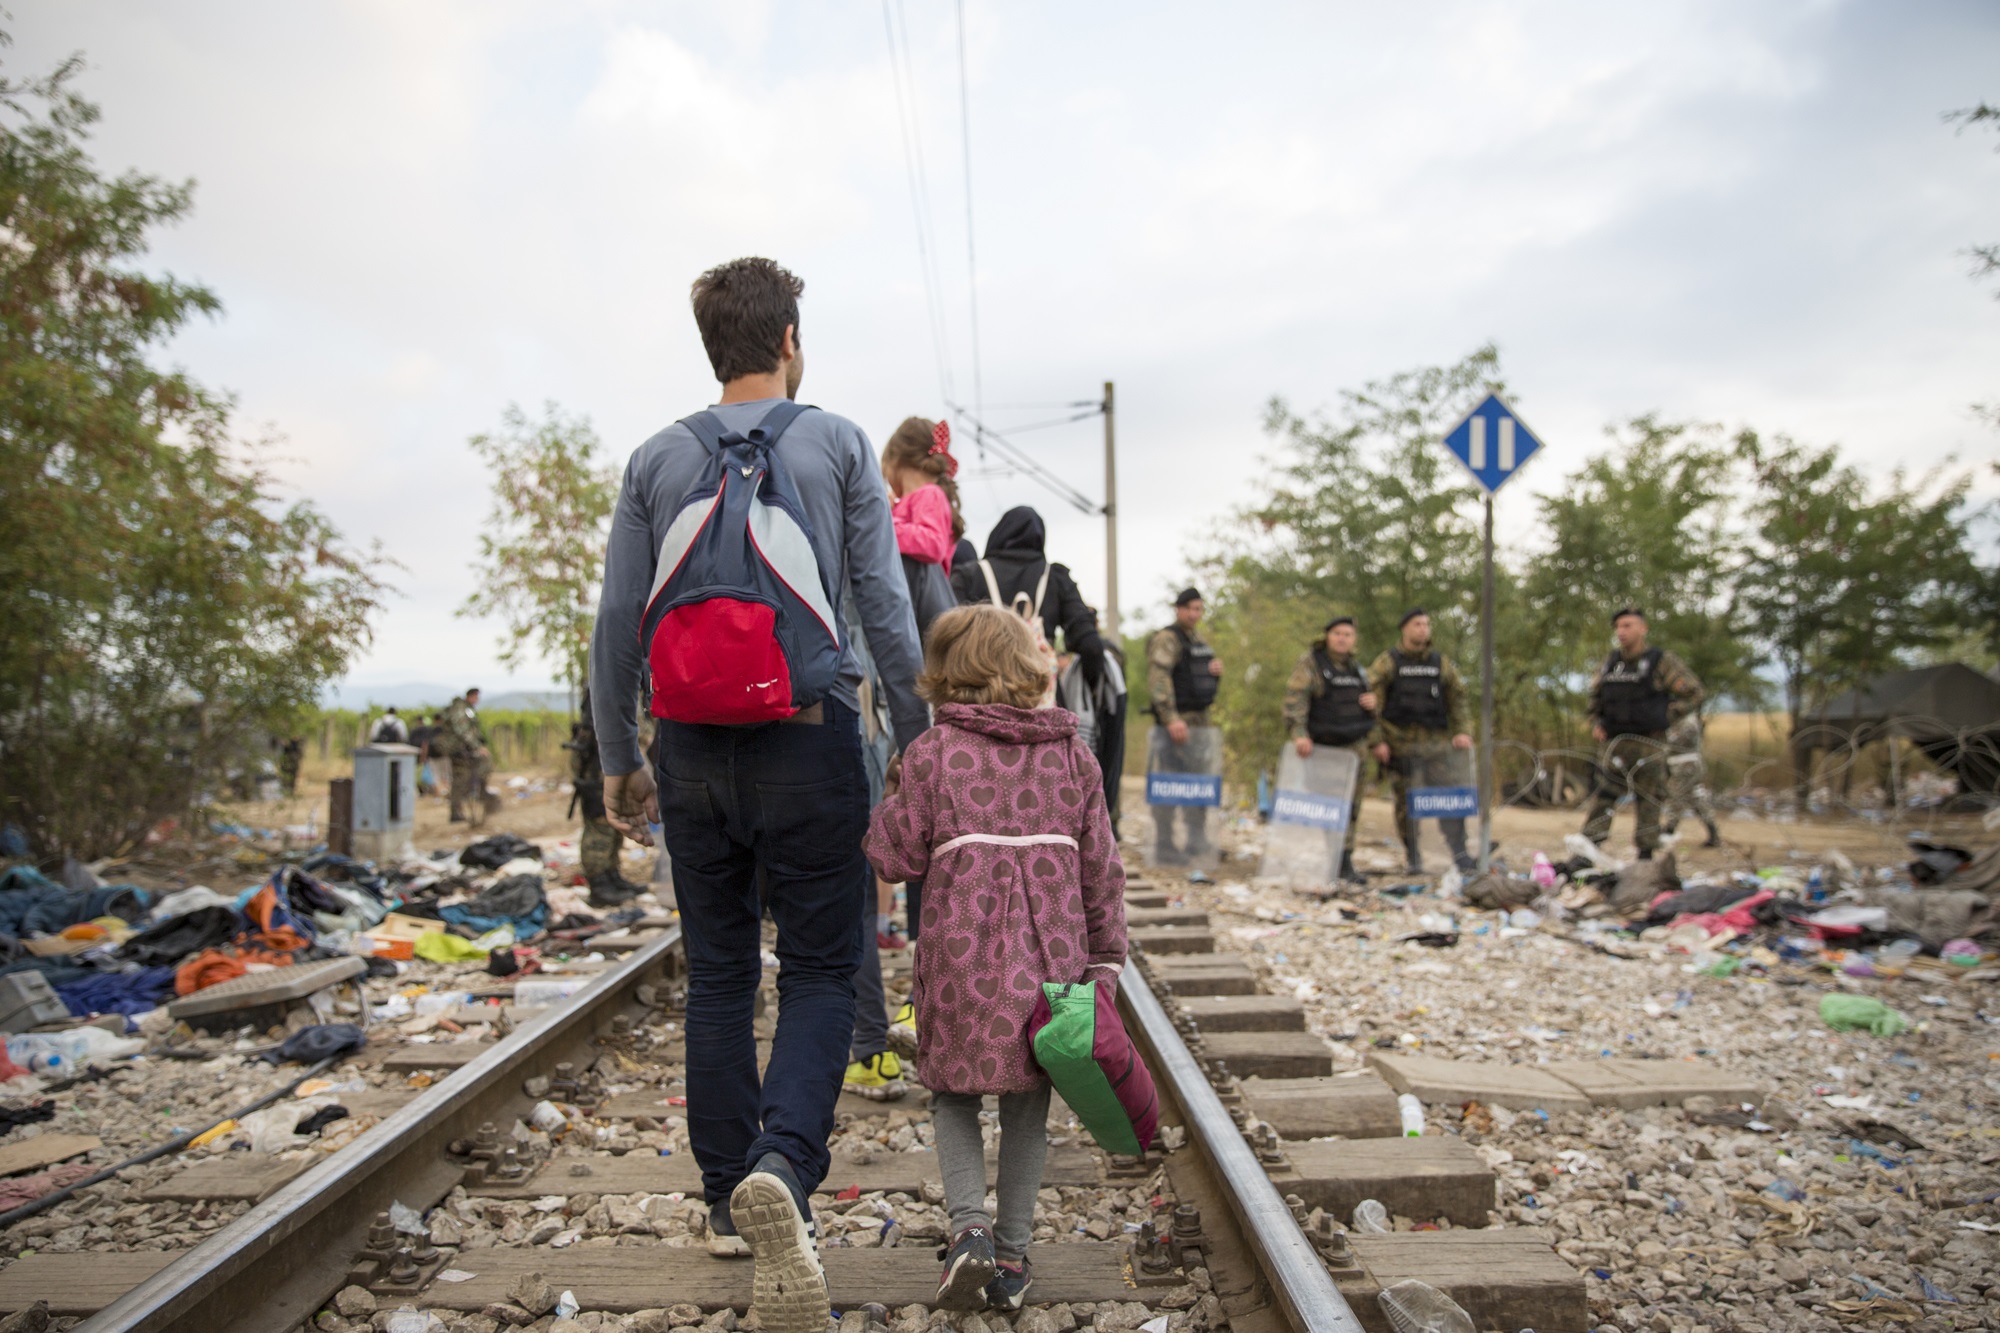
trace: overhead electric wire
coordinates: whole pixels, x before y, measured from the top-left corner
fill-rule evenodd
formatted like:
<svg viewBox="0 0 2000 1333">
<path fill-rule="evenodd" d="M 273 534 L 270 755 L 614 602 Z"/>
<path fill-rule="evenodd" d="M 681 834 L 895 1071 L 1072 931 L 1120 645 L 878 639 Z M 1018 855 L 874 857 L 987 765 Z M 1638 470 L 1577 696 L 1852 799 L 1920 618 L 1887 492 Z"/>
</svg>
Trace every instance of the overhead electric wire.
<svg viewBox="0 0 2000 1333">
<path fill-rule="evenodd" d="M 960 404 L 950 403 L 951 409 L 973 420 L 976 431 L 994 447 L 994 451 L 1010 464 L 1052 493 L 1086 514 L 1102 514 L 1103 506 L 1064 480 L 1058 475 L 1038 462 L 1023 449 L 999 432 L 994 430 Z"/>
<path fill-rule="evenodd" d="M 970 330 L 975 421 L 983 419 L 985 412 L 979 326 L 976 255 L 974 240 L 974 213 L 969 121 L 969 84 L 966 55 L 964 0 L 956 0 L 958 59 L 961 86 L 961 124 Z"/>
<path fill-rule="evenodd" d="M 942 396 L 949 401 L 955 394 L 951 369 L 947 322 L 942 302 L 941 277 L 935 257 L 934 232 L 930 215 L 919 115 L 905 23 L 899 37 L 900 0 L 883 0 L 884 18 L 916 234 L 920 268 Z"/>
</svg>

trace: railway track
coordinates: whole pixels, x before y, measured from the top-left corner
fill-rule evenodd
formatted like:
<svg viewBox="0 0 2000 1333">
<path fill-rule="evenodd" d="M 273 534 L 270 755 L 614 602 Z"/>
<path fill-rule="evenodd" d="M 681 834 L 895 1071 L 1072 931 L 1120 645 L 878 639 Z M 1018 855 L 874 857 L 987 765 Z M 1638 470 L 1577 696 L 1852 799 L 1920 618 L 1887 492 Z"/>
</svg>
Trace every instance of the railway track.
<svg viewBox="0 0 2000 1333">
<path fill-rule="evenodd" d="M 1135 880 L 1127 892 L 1138 962 L 1121 987 L 1120 1007 L 1158 1080 L 1168 1151 L 1142 1163 L 1072 1146 L 1052 1150 L 1046 1187 L 1090 1203 L 1097 1235 L 1037 1245 L 1034 1302 L 1067 1306 L 1067 1323 L 1130 1329 L 1141 1314 L 1167 1313 L 1183 1326 L 1252 1332 L 1387 1329 L 1375 1293 L 1400 1278 L 1417 1277 L 1452 1293 L 1482 1327 L 1566 1333 L 1588 1327 L 1582 1281 L 1533 1230 L 1492 1228 L 1495 1181 L 1479 1157 L 1450 1135 L 1399 1138 L 1392 1092 L 1371 1075 L 1334 1077 L 1327 1043 L 1307 1031 L 1296 1001 L 1261 994 L 1241 957 L 1215 953 L 1205 913 L 1180 907 L 1159 886 Z M 307 1329 L 343 1293 L 353 1329 L 368 1327 L 368 1308 L 435 1310 L 441 1329 L 503 1324 L 526 1288 L 574 1292 L 583 1310 L 619 1317 L 649 1310 L 722 1329 L 713 1312 L 748 1306 L 748 1265 L 654 1238 L 641 1219 L 616 1238 L 555 1249 L 519 1240 L 462 1250 L 392 1226 L 391 1207 L 511 1216 L 529 1207 L 584 1220 L 615 1199 L 626 1216 L 700 1188 L 688 1154 L 534 1153 L 508 1132 L 545 1096 L 577 1105 L 597 1123 L 666 1114 L 665 1082 L 615 1096 L 602 1090 L 607 1074 L 676 1061 L 679 929 L 661 931 L 564 1005 L 541 1013 L 407 1103 L 346 1148 L 286 1181 L 191 1251 L 30 1256 L 0 1275 L 0 1312 L 40 1294 L 92 1332 Z M 905 1134 L 905 1150 L 839 1155 L 817 1201 L 836 1311 L 883 1305 L 904 1328 L 935 1291 L 931 1239 L 914 1228 L 899 1247 L 889 1236 L 896 1215 L 936 1198 L 933 1160 Z M 1436 1231 L 1350 1235 L 1343 1224 L 1363 1197 Z M 921 1110 L 920 1097 L 901 1106 L 842 1098 L 844 1124 Z M 871 1207 L 884 1219 L 854 1232 L 848 1223 Z"/>
</svg>

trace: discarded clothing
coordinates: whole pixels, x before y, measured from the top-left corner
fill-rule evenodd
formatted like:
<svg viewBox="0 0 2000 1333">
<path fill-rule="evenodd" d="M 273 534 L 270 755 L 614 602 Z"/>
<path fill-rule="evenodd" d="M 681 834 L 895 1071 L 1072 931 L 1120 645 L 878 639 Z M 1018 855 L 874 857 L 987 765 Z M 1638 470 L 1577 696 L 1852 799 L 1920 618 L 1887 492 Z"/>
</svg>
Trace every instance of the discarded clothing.
<svg viewBox="0 0 2000 1333">
<path fill-rule="evenodd" d="M 82 891 L 73 890 L 52 881 L 31 866 L 15 866 L 0 875 L 0 932 L 16 937 L 58 933 L 65 927 L 111 914 L 129 923 L 144 920 L 150 899 L 146 891 L 129 886 L 113 886 Z"/>
<path fill-rule="evenodd" d="M 119 958 L 147 967 L 178 963 L 185 958 L 233 939 L 242 928 L 242 919 L 231 906 L 199 907 L 151 926 L 119 946 Z"/>
<path fill-rule="evenodd" d="M 451 924 L 469 927 L 479 934 L 506 924 L 513 927 L 518 938 L 525 938 L 540 931 L 548 919 L 549 910 L 541 877 L 536 875 L 518 875 L 502 879 L 470 901 L 437 909 L 438 918 Z"/>
<path fill-rule="evenodd" d="M 1676 892 L 1663 893 L 1651 902 L 1645 924 L 1652 925 L 1666 924 L 1677 917 L 1719 913 L 1736 903 L 1751 897 L 1758 890 L 1732 885 L 1695 885 Z"/>
<path fill-rule="evenodd" d="M 519 857 L 529 857 L 541 862 L 543 855 L 540 848 L 515 834 L 505 833 L 491 836 L 472 843 L 459 853 L 459 863 L 464 866 L 493 870 Z"/>
<path fill-rule="evenodd" d="M 319 1134 L 327 1125 L 349 1117 L 350 1113 L 344 1106 L 333 1105 L 321 1108 L 297 1124 L 294 1129 L 294 1134 L 300 1136 Z"/>
<path fill-rule="evenodd" d="M 1673 853 L 1669 851 L 1648 860 L 1638 860 L 1619 868 L 1613 884 L 1599 887 L 1615 913 L 1622 916 L 1634 916 L 1663 893 L 1678 892 L 1681 886 Z"/>
<path fill-rule="evenodd" d="M 426 931 L 418 936 L 413 945 L 413 951 L 417 957 L 433 962 L 450 963 L 481 960 L 487 958 L 487 951 L 460 937 L 441 931 Z"/>
<path fill-rule="evenodd" d="M 149 1012 L 175 995 L 175 971 L 168 967 L 152 967 L 130 972 L 110 972 L 56 987 L 56 994 L 74 1016 L 93 1013 L 131 1015 Z"/>
<path fill-rule="evenodd" d="M 1883 899 L 1887 917 L 1886 934 L 1915 936 L 1933 953 L 1950 940 L 1975 937 L 2000 925 L 1988 895 L 1970 890 L 1935 888 L 1888 895 Z"/>
<path fill-rule="evenodd" d="M 1819 1008 L 1820 1020 L 1835 1031 L 1847 1031 L 1864 1028 L 1878 1036 L 1895 1036 L 1908 1028 L 1908 1021 L 1900 1014 L 1876 998 L 1835 992 L 1823 996 Z"/>
<path fill-rule="evenodd" d="M 263 1053 L 262 1059 L 274 1064 L 288 1062 L 312 1063 L 360 1049 L 366 1044 L 366 1034 L 353 1023 L 310 1025 L 294 1033 L 275 1051 Z"/>
<path fill-rule="evenodd" d="M 15 1109 L 0 1107 L 0 1136 L 19 1126 L 45 1122 L 53 1118 L 56 1111 L 56 1102 L 45 1101 L 27 1107 Z"/>
<path fill-rule="evenodd" d="M 10 1211 L 84 1179 L 96 1172 L 97 1168 L 86 1162 L 73 1162 L 58 1165 L 38 1174 L 0 1180 L 0 1211 Z"/>
<path fill-rule="evenodd" d="M 231 907 L 231 900 L 208 887 L 198 885 L 166 896 L 155 907 L 151 915 L 152 922 L 156 924 L 201 908 L 218 906 Z"/>
<path fill-rule="evenodd" d="M 248 968 L 239 959 L 218 949 L 209 949 L 188 960 L 172 973 L 172 986 L 175 993 L 184 997 L 218 984 L 246 975 Z"/>
</svg>

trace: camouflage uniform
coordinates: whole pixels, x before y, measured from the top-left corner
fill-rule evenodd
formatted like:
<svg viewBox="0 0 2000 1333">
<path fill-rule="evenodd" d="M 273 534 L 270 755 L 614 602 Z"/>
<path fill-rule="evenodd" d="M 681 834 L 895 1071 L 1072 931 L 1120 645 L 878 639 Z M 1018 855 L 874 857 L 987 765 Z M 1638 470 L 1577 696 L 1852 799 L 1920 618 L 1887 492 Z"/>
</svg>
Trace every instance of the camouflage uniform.
<svg viewBox="0 0 2000 1333">
<path fill-rule="evenodd" d="M 1181 710 L 1176 708 L 1175 672 L 1189 643 L 1207 648 L 1207 641 L 1198 628 L 1187 631 L 1185 641 L 1176 625 L 1155 632 L 1147 644 L 1147 677 L 1157 732 L 1161 734 L 1164 772 L 1217 773 L 1221 771 L 1220 733 L 1210 721 L 1208 708 Z M 1154 810 L 1159 858 L 1170 861 L 1180 855 L 1197 856 L 1212 850 L 1207 835 L 1208 806 L 1158 806 Z M 1163 734 L 1174 720 L 1184 721 L 1190 730 L 1188 741 L 1177 744 Z M 1179 854 L 1174 850 L 1172 830 L 1174 812 L 1178 809 L 1185 832 L 1185 846 Z"/>
<path fill-rule="evenodd" d="M 570 812 L 573 817 L 581 807 L 583 828 L 579 844 L 581 872 L 590 888 L 592 903 L 599 906 L 615 906 L 642 891 L 642 886 L 623 880 L 619 861 L 624 836 L 608 821 L 604 797 L 604 783 L 588 687 L 581 696 L 579 719 L 572 724 L 572 736 L 565 746 L 572 754 L 573 795 Z"/>
<path fill-rule="evenodd" d="M 1702 728 L 1699 713 L 1690 713 L 1669 729 L 1666 740 L 1670 748 L 1668 759 L 1668 789 L 1661 820 L 1665 833 L 1674 833 L 1683 817 L 1693 815 L 1707 831 L 1707 846 L 1719 845 L 1720 838 L 1711 803 L 1702 756 Z"/>
<path fill-rule="evenodd" d="M 1392 652 L 1384 651 L 1368 668 L 1370 687 L 1379 700 L 1375 742 L 1390 746 L 1389 767 L 1395 827 L 1413 868 L 1417 866 L 1418 828 L 1408 815 L 1408 794 L 1410 789 L 1461 785 L 1466 781 L 1464 769 L 1468 762 L 1450 745 L 1453 736 L 1470 733 L 1469 702 L 1463 680 L 1454 663 L 1439 653 L 1438 678 L 1445 714 L 1444 727 L 1398 724 L 1387 717 L 1398 668 Z M 1462 863 L 1469 858 L 1464 818 L 1440 818 L 1439 827 L 1455 860 Z"/>
<path fill-rule="evenodd" d="M 1697 710 L 1704 694 L 1700 681 L 1673 652 L 1648 648 L 1633 654 L 1615 653 L 1623 668 L 1637 667 L 1649 653 L 1658 653 L 1650 674 L 1654 690 L 1665 693 L 1665 728 L 1640 730 L 1606 724 L 1603 694 L 1605 671 L 1612 663 L 1608 657 L 1593 676 L 1587 709 L 1593 726 L 1602 726 L 1608 736 L 1600 747 L 1597 777 L 1583 830 L 1584 837 L 1601 846 L 1609 836 L 1614 809 L 1625 793 L 1633 795 L 1636 817 L 1635 843 L 1642 858 L 1649 857 L 1659 844 L 1661 807 L 1667 792 L 1669 770 L 1667 735 L 1671 727 Z"/>
<path fill-rule="evenodd" d="M 1326 691 L 1318 662 L 1322 656 L 1335 668 L 1343 670 L 1359 669 L 1358 659 L 1354 654 L 1336 655 L 1319 646 L 1305 650 L 1287 678 L 1283 715 L 1291 740 L 1309 739 L 1308 722 L 1313 700 Z M 1357 759 L 1356 785 L 1342 849 L 1344 857 L 1350 862 L 1357 838 L 1363 789 L 1362 776 L 1370 759 L 1369 748 L 1378 738 L 1379 726 L 1357 740 L 1338 745 L 1315 741 L 1315 751 L 1341 749 L 1352 752 Z"/>
<path fill-rule="evenodd" d="M 451 805 L 453 816 L 463 818 L 475 827 L 483 824 L 487 808 L 485 795 L 486 781 L 490 771 L 490 757 L 486 752 L 486 737 L 475 708 L 461 697 L 453 702 L 445 716 L 443 725 L 451 747 L 452 766 Z"/>
</svg>

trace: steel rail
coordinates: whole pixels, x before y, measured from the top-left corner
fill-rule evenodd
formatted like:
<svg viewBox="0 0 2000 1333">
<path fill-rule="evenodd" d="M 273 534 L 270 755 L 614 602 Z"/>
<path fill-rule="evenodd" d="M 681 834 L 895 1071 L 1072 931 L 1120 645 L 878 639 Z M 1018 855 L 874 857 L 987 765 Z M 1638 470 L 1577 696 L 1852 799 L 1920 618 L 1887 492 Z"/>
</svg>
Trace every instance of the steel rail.
<svg viewBox="0 0 2000 1333">
<path fill-rule="evenodd" d="M 1155 1078 L 1165 1078 L 1188 1126 L 1221 1177 L 1238 1223 L 1291 1326 L 1306 1333 L 1362 1333 L 1363 1327 L 1247 1143 L 1137 966 L 1126 967 L 1117 986 L 1119 1004 L 1153 1055 L 1150 1065 Z"/>
<path fill-rule="evenodd" d="M 375 1214 L 399 1198 L 423 1209 L 450 1191 L 460 1172 L 443 1154 L 447 1142 L 468 1135 L 482 1119 L 501 1119 L 510 1104 L 524 1100 L 518 1081 L 523 1071 L 589 1040 L 681 940 L 676 925 L 586 986 L 568 1001 L 537 1018 L 287 1185 L 79 1326 L 79 1333 L 210 1333 L 295 1329 L 333 1295 Z"/>
</svg>

